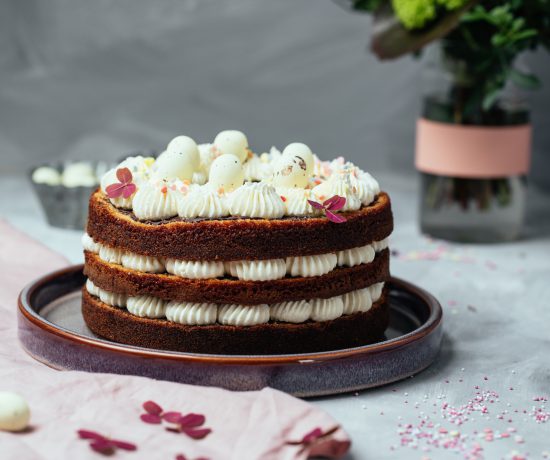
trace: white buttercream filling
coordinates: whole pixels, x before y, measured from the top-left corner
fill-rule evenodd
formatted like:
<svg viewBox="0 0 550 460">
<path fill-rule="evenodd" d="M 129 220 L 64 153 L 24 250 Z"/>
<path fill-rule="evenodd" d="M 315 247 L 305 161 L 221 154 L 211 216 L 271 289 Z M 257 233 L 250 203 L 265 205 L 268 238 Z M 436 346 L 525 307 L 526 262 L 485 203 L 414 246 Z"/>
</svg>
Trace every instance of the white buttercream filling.
<svg viewBox="0 0 550 460">
<path fill-rule="evenodd" d="M 241 280 L 256 281 L 276 280 L 284 278 L 286 274 L 286 263 L 285 259 L 267 259 L 269 260 L 239 261 L 234 261 L 226 263 L 227 270 L 231 276 L 235 277 Z"/>
<path fill-rule="evenodd" d="M 165 267 L 161 260 L 158 258 L 148 256 L 140 255 L 133 253 L 125 252 L 121 258 L 121 265 L 127 268 L 142 272 L 155 273 L 161 273 L 165 272 Z"/>
<path fill-rule="evenodd" d="M 270 313 L 268 305 L 262 305 L 246 306 L 233 304 L 231 305 L 221 305 L 218 309 L 218 317 L 217 319 L 218 323 L 225 325 L 244 326 L 248 326 L 265 323 L 269 322 L 270 317 Z"/>
<path fill-rule="evenodd" d="M 339 296 L 326 299 L 314 299 L 311 301 L 312 305 L 312 311 L 310 317 L 311 320 L 321 322 L 335 319 L 343 315 L 343 303 L 342 296 Z"/>
<path fill-rule="evenodd" d="M 128 311 L 134 315 L 141 317 L 154 318 L 164 318 L 166 315 L 166 301 L 162 300 L 162 299 L 150 296 L 140 296 L 136 297 L 127 297 L 126 307 Z"/>
<path fill-rule="evenodd" d="M 388 238 L 368 245 L 332 253 L 310 256 L 288 257 L 284 259 L 272 259 L 249 261 L 233 261 L 224 263 L 220 261 L 191 261 L 167 258 L 163 263 L 162 259 L 130 253 L 95 242 L 89 235 L 84 234 L 82 238 L 84 249 L 98 254 L 100 259 L 106 262 L 121 265 L 140 272 L 161 273 L 165 271 L 176 276 L 193 279 L 204 279 L 219 278 L 229 275 L 241 280 L 260 281 L 281 279 L 286 276 L 301 277 L 320 276 L 329 272 L 337 267 L 357 265 L 371 263 L 374 259 L 376 253 L 388 248 Z"/>
<path fill-rule="evenodd" d="M 371 308 L 373 301 L 369 287 L 353 291 L 347 293 L 342 296 L 343 306 L 343 314 L 348 315 L 353 314 L 359 312 L 363 312 L 367 311 Z M 380 297 L 378 295 L 377 299 Z"/>
<path fill-rule="evenodd" d="M 124 251 L 120 249 L 104 245 L 100 245 L 98 254 L 100 259 L 106 262 L 120 265 L 122 262 L 122 256 L 124 255 Z"/>
<path fill-rule="evenodd" d="M 81 238 L 81 242 L 84 249 L 86 250 L 98 254 L 100 249 L 101 245 L 101 244 L 98 243 L 94 241 L 88 233 L 84 233 Z"/>
<path fill-rule="evenodd" d="M 225 273 L 224 265 L 223 262 L 197 261 L 190 261 L 171 259 L 166 259 L 166 269 L 168 273 L 185 278 L 196 279 L 207 279 L 223 277 Z"/>
<path fill-rule="evenodd" d="M 337 258 L 336 254 L 331 253 L 325 254 L 309 256 L 287 257 L 287 273 L 294 277 L 310 277 L 323 275 L 333 270 L 337 264 Z"/>
<path fill-rule="evenodd" d="M 337 266 L 347 266 L 352 267 L 357 265 L 369 263 L 373 261 L 375 257 L 375 251 L 372 245 L 367 245 L 361 247 L 340 251 L 336 254 L 337 256 Z"/>
<path fill-rule="evenodd" d="M 275 304 L 270 306 L 270 319 L 273 321 L 296 323 L 301 323 L 306 321 L 311 317 L 312 309 L 312 303 L 305 300 L 299 301 L 291 301 Z"/>
<path fill-rule="evenodd" d="M 269 306 L 265 304 L 252 306 L 244 305 L 218 305 L 210 303 L 196 303 L 172 301 L 168 302 L 149 296 L 128 297 L 122 294 L 118 294 L 102 290 L 87 279 L 86 288 L 89 293 L 109 305 L 120 307 L 126 306 L 129 312 L 137 316 L 152 318 L 165 318 L 169 321 L 187 325 L 205 325 L 218 323 L 226 325 L 241 326 L 248 326 L 270 322 L 302 323 L 310 320 L 319 322 L 332 320 L 342 316 L 367 311 L 371 308 L 372 304 L 380 299 L 384 283 L 377 283 L 371 286 L 327 299 L 316 299 L 284 302 Z"/>
<path fill-rule="evenodd" d="M 167 304 L 166 311 L 166 318 L 170 321 L 187 325 L 203 325 L 214 324 L 217 319 L 218 306 L 216 304 L 206 303 L 192 303 L 172 301 Z"/>
</svg>

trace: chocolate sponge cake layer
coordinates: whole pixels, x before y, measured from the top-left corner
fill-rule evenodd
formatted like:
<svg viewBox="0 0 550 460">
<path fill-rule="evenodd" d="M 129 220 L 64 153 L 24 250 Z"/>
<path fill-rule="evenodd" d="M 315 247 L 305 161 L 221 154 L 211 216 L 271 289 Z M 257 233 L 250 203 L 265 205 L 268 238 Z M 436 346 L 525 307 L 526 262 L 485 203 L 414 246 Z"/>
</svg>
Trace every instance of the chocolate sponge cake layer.
<svg viewBox="0 0 550 460">
<path fill-rule="evenodd" d="M 120 308 L 109 306 L 92 296 L 84 288 L 82 310 L 84 318 L 89 328 L 98 335 L 107 339 L 125 344 L 156 349 L 198 353 L 223 354 L 283 354 L 317 352 L 354 347 L 376 342 L 382 339 L 389 320 L 389 310 L 385 301 L 387 294 L 385 289 L 380 300 L 374 304 L 370 310 L 324 322 L 308 322 L 299 324 L 281 323 L 269 323 L 252 326 L 228 326 L 224 325 L 188 326 L 163 320 L 137 317 Z"/>
<path fill-rule="evenodd" d="M 156 222 L 139 222 L 131 212 L 116 209 L 98 189 L 90 198 L 87 231 L 94 240 L 100 243 L 142 255 L 190 260 L 210 261 L 253 260 L 321 254 L 363 246 L 384 239 L 392 233 L 393 223 L 390 199 L 386 193 L 381 192 L 373 203 L 356 211 L 340 213 L 348 220 L 337 225 L 324 217 L 291 217 L 280 219 L 266 219 L 232 218 L 209 220 L 185 220 L 177 218 Z"/>
<path fill-rule="evenodd" d="M 263 281 L 246 281 L 234 279 L 189 279 L 167 274 L 155 274 L 139 272 L 103 261 L 96 254 L 86 251 L 84 272 L 96 286 L 105 290 L 132 296 L 149 295 L 168 300 L 230 304 L 234 303 L 243 305 L 272 304 L 287 301 L 317 298 L 328 298 L 366 287 L 376 283 L 389 280 L 389 249 L 378 253 L 371 263 L 348 267 L 337 268 L 322 276 L 310 277 L 287 277 L 279 280 Z"/>
</svg>

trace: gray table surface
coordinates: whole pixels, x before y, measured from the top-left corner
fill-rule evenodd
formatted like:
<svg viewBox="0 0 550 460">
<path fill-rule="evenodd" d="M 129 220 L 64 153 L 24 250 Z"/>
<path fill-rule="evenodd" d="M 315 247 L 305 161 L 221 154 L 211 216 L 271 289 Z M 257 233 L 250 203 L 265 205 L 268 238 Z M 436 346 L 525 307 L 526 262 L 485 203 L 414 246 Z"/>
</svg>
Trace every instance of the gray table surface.
<svg viewBox="0 0 550 460">
<path fill-rule="evenodd" d="M 378 178 L 392 197 L 395 217 L 395 229 L 390 245 L 399 252 L 392 260 L 392 273 L 415 283 L 433 293 L 443 305 L 445 335 L 441 354 L 433 366 L 415 377 L 384 387 L 355 394 L 315 399 L 312 403 L 326 410 L 340 422 L 352 437 L 353 443 L 349 459 L 439 459 L 454 458 L 489 459 L 512 458 L 550 458 L 550 403 L 544 401 L 550 393 L 550 198 L 531 189 L 525 237 L 521 241 L 496 245 L 461 245 L 432 240 L 419 234 L 416 221 L 416 182 L 411 178 L 389 176 Z M 38 203 L 24 178 L 0 176 L 0 216 L 76 263 L 81 262 L 80 232 L 51 228 L 45 222 Z M 5 199 L 18 189 L 17 200 Z"/>
</svg>

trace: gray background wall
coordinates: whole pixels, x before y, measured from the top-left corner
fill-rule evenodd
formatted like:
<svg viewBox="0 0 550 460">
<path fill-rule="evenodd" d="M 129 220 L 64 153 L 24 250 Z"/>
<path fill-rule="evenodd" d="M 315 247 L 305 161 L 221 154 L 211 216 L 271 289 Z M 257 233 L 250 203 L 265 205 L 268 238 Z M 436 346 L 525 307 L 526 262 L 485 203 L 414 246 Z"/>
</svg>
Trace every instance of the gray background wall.
<svg viewBox="0 0 550 460">
<path fill-rule="evenodd" d="M 406 174 L 413 171 L 414 120 L 419 110 L 421 63 L 409 57 L 383 64 L 366 51 L 371 18 L 347 12 L 329 0 L 154 0 L 0 0 L 0 172 L 19 174 L 35 163 L 55 158 L 117 158 L 127 151 L 160 147 L 178 133 L 188 133 L 200 141 L 210 140 L 220 129 L 234 128 L 246 131 L 253 147 L 260 150 L 298 140 L 309 143 L 323 158 L 343 154 L 373 172 L 392 169 Z M 535 127 L 535 153 L 532 179 L 550 186 L 550 63 L 547 55 L 539 53 L 526 59 L 547 85 L 532 98 Z"/>
</svg>

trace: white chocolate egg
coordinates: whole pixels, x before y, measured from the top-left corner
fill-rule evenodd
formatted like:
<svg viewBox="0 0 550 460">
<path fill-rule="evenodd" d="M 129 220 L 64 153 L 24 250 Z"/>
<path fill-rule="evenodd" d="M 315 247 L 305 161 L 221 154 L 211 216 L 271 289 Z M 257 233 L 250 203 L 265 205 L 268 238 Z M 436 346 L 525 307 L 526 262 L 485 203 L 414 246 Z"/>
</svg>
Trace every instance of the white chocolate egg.
<svg viewBox="0 0 550 460">
<path fill-rule="evenodd" d="M 167 152 L 185 153 L 188 157 L 195 170 L 198 169 L 200 162 L 200 153 L 197 145 L 193 139 L 187 136 L 178 136 L 171 140 L 166 149 Z"/>
<path fill-rule="evenodd" d="M 305 144 L 296 142 L 290 144 L 286 146 L 282 153 L 283 158 L 288 157 L 293 157 L 298 156 L 302 158 L 305 162 L 307 166 L 307 171 L 308 177 L 312 175 L 313 171 L 314 163 L 314 157 L 312 152 L 310 148 Z"/>
<path fill-rule="evenodd" d="M 0 430 L 9 431 L 21 431 L 27 427 L 30 419 L 30 410 L 28 405 L 24 398 L 15 393 L 3 391 L 0 394 Z"/>
<path fill-rule="evenodd" d="M 243 185 L 244 181 L 244 173 L 242 163 L 237 156 L 230 154 L 223 154 L 214 160 L 211 166 L 209 174 L 209 184 L 216 190 L 221 189 L 225 192 L 230 192 Z"/>
<path fill-rule="evenodd" d="M 309 176 L 307 172 L 307 166 L 303 158 L 299 156 L 292 157 L 285 157 L 280 161 L 278 169 L 273 175 L 272 182 L 275 187 L 290 188 L 305 188 L 308 184 L 308 180 Z"/>
<path fill-rule="evenodd" d="M 242 164 L 246 161 L 248 154 L 248 141 L 245 134 L 236 130 L 227 130 L 221 132 L 215 137 L 214 142 L 215 147 L 223 154 L 231 154 L 237 156 Z"/>
<path fill-rule="evenodd" d="M 169 179 L 192 180 L 193 174 L 198 169 L 200 162 L 200 157 L 198 148 L 195 142 L 190 138 L 186 136 L 178 136 L 171 141 L 168 146 L 166 151 L 159 156 L 154 165 L 154 177 L 157 179 Z"/>
</svg>

